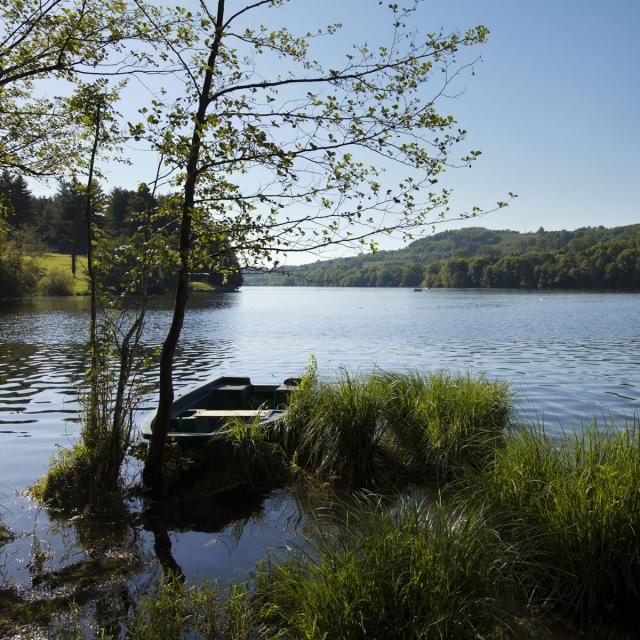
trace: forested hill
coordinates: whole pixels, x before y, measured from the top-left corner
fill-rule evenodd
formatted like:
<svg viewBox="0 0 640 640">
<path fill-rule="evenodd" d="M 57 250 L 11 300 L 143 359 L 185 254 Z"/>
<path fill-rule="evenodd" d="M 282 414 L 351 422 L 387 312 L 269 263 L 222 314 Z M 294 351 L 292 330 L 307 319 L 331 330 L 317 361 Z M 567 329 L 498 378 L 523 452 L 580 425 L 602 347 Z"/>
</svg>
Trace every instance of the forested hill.
<svg viewBox="0 0 640 640">
<path fill-rule="evenodd" d="M 546 231 L 542 228 L 528 234 L 510 230 L 493 230 L 479 227 L 447 231 L 419 239 L 402 249 L 317 262 L 312 264 L 286 268 L 287 272 L 245 273 L 245 285 L 408 287 L 580 288 L 585 289 L 640 289 L 640 224 L 613 228 L 587 227 L 569 231 Z"/>
</svg>

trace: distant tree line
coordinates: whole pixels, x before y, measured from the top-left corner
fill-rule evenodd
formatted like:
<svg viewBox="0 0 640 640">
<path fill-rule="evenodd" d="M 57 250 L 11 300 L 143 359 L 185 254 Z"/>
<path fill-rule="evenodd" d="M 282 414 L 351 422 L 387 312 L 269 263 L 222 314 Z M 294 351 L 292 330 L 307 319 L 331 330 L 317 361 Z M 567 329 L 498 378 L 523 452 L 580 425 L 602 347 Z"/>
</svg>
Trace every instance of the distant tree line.
<svg viewBox="0 0 640 640">
<path fill-rule="evenodd" d="M 545 231 L 542 227 L 535 233 L 523 234 L 513 231 L 499 231 L 475 228 L 444 232 L 415 242 L 405 249 L 352 258 L 338 259 L 266 274 L 246 274 L 246 284 L 284 285 L 291 286 L 420 287 L 560 289 L 605 289 L 640 290 L 640 224 L 607 229 L 603 227 L 578 229 L 574 231 Z"/>
<path fill-rule="evenodd" d="M 34 257 L 45 252 L 68 254 L 72 273 L 76 274 L 77 257 L 87 253 L 87 238 L 84 225 L 85 186 L 77 181 L 61 182 L 53 196 L 33 196 L 24 177 L 4 171 L 0 176 L 0 201 L 4 222 L 4 230 L 0 239 L 3 257 L 0 261 L 0 296 L 33 293 L 39 274 Z M 103 251 L 115 250 L 122 241 L 129 237 L 139 223 L 138 216 L 144 212 L 158 208 L 164 196 L 155 198 L 146 184 L 140 184 L 136 190 L 114 187 L 109 194 L 97 187 L 97 196 L 93 200 L 93 216 L 102 240 Z M 229 250 L 226 255 L 227 268 L 224 273 L 205 270 L 193 275 L 193 280 L 206 282 L 218 288 L 237 289 L 242 283 L 242 275 L 235 255 Z M 174 274 L 165 267 L 156 269 L 148 290 L 152 293 L 161 293 L 172 288 Z M 165 233 L 168 250 L 176 241 L 176 221 L 169 215 L 164 219 L 154 221 Z M 118 271 L 112 269 L 108 275 L 115 287 L 119 281 Z M 13 288 L 9 285 L 13 279 Z"/>
</svg>

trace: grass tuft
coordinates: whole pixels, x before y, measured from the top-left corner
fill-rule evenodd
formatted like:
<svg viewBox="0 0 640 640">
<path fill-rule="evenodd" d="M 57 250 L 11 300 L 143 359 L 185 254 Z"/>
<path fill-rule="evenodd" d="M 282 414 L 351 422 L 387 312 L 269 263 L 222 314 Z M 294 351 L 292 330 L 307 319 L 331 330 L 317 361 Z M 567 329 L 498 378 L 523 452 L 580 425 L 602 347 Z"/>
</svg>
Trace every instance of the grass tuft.
<svg viewBox="0 0 640 640">
<path fill-rule="evenodd" d="M 640 426 L 637 421 L 623 429 L 595 422 L 581 431 L 565 435 L 558 441 L 550 438 L 540 429 L 520 428 L 507 438 L 505 447 L 497 452 L 495 463 L 478 476 L 478 488 L 492 511 L 495 525 L 520 547 L 523 574 L 528 576 L 535 591 L 547 597 L 564 613 L 585 621 L 635 619 L 640 601 L 640 463 Z"/>
<path fill-rule="evenodd" d="M 465 513 L 449 509 L 438 503 L 429 505 L 424 497 L 403 497 L 394 508 L 385 509 L 370 499 L 349 514 L 335 534 L 327 534 L 311 540 L 308 548 L 266 569 L 258 582 L 256 601 L 260 603 L 263 618 L 286 637 L 359 639 L 364 637 L 379 638 L 473 638 L 486 637 L 504 626 L 505 616 L 499 589 L 504 589 L 505 548 L 494 532 L 487 528 L 480 513 Z"/>
<path fill-rule="evenodd" d="M 89 489 L 93 486 L 96 464 L 95 455 L 86 445 L 79 441 L 68 447 L 60 447 L 56 455 L 51 458 L 46 474 L 30 487 L 31 495 L 40 503 L 54 508 L 72 512 L 78 505 L 86 505 L 90 500 Z"/>
<path fill-rule="evenodd" d="M 289 469 L 285 454 L 280 445 L 271 441 L 268 432 L 261 426 L 259 417 L 249 422 L 238 417 L 226 421 L 224 428 L 213 435 L 208 445 L 207 466 L 211 469 L 219 484 L 252 489 L 272 488 L 282 484 L 289 478 Z"/>
<path fill-rule="evenodd" d="M 481 468 L 493 458 L 494 450 L 502 445 L 511 414 L 512 399 L 507 383 L 488 380 L 482 376 L 461 375 L 457 376 L 444 372 L 438 372 L 427 375 L 384 372 L 375 376 L 383 397 L 382 414 L 392 441 L 399 450 L 406 464 L 416 469 L 420 475 L 435 479 L 448 479 L 467 467 Z"/>
<path fill-rule="evenodd" d="M 284 442 L 294 454 L 297 464 L 325 478 L 335 478 L 349 486 L 362 486 L 371 484 L 375 481 L 380 459 L 380 442 L 384 428 L 379 418 L 380 401 L 377 385 L 371 380 L 355 378 L 345 373 L 336 383 L 321 383 L 315 375 L 305 375 L 299 387 L 292 395 L 288 408 L 286 422 L 287 426 Z"/>
<path fill-rule="evenodd" d="M 279 434 L 281 444 L 302 468 L 325 478 L 335 478 L 348 486 L 379 486 L 393 476 L 395 483 L 403 473 L 420 481 L 450 478 L 466 467 L 480 468 L 493 458 L 494 449 L 502 444 L 511 413 L 511 395 L 506 384 L 477 377 L 435 373 L 427 375 L 379 372 L 367 377 L 355 377 L 345 372 L 337 382 L 324 382 L 319 379 L 313 363 L 298 388 L 291 396 L 285 421 Z"/>
</svg>

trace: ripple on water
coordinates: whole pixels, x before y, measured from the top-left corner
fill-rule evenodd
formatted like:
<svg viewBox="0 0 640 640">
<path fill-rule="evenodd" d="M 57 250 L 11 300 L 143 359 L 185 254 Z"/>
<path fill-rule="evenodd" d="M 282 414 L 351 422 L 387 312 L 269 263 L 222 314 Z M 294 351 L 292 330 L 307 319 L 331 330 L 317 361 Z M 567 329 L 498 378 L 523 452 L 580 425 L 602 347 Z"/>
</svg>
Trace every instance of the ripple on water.
<svg viewBox="0 0 640 640">
<path fill-rule="evenodd" d="M 525 421 L 543 421 L 550 434 L 589 422 L 594 416 L 621 421 L 640 411 L 640 294 L 563 294 L 527 292 L 430 291 L 419 297 L 409 290 L 247 288 L 236 294 L 194 295 L 175 362 L 175 387 L 180 390 L 221 374 L 250 375 L 256 380 L 270 383 L 301 372 L 314 352 L 323 374 L 333 374 L 343 365 L 354 371 L 369 371 L 376 366 L 387 369 L 472 371 L 510 382 L 517 395 L 517 408 Z M 32 483 L 42 473 L 57 444 L 69 444 L 77 433 L 77 386 L 82 377 L 86 323 L 86 300 L 43 299 L 0 310 L 0 466 L 5 493 Z M 187 573 L 232 577 L 236 571 L 298 534 L 302 510 L 289 495 L 277 494 L 265 501 L 255 514 L 246 516 L 240 532 L 237 522 L 220 523 L 215 533 L 177 527 L 171 531 L 175 554 Z M 12 507 L 16 531 L 33 531 L 34 521 L 61 553 L 81 553 L 63 540 L 77 540 L 73 525 L 61 525 L 52 533 L 43 514 L 36 516 L 32 504 L 20 497 L 1 500 Z M 149 356 L 163 340 L 170 312 L 160 303 L 150 313 L 144 342 Z M 152 365 L 145 374 L 152 387 L 157 383 L 157 369 Z M 25 569 L 12 564 L 7 570 L 25 576 Z M 153 407 L 153 395 L 144 400 L 145 409 Z M 153 533 L 144 534 L 151 545 Z"/>
</svg>

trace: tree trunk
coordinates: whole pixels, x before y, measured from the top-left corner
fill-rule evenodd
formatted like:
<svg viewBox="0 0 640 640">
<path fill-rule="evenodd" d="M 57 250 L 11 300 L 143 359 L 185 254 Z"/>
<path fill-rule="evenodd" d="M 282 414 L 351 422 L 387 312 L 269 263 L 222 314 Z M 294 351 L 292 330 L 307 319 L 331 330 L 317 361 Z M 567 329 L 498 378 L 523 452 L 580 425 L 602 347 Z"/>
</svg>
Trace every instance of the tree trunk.
<svg viewBox="0 0 640 640">
<path fill-rule="evenodd" d="M 148 452 L 142 476 L 143 484 L 157 497 L 165 497 L 166 491 L 164 476 L 164 454 L 169 426 L 170 410 L 174 397 L 172 372 L 175 353 L 183 324 L 188 296 L 191 250 L 191 229 L 201 147 L 201 132 L 205 124 L 214 68 L 220 45 L 224 15 L 225 0 L 218 0 L 215 37 L 212 42 L 201 88 L 187 163 L 181 218 L 181 227 L 179 249 L 180 263 L 176 286 L 174 308 L 171 326 L 162 347 L 159 369 L 159 400 Z"/>
<path fill-rule="evenodd" d="M 96 116 L 95 131 L 90 160 L 85 203 L 85 215 L 87 239 L 87 269 L 89 281 L 90 301 L 90 394 L 88 423 L 87 428 L 90 434 L 94 434 L 97 428 L 98 402 L 98 390 L 97 386 L 98 366 L 97 313 L 97 292 L 93 262 L 93 226 L 92 203 L 93 176 L 101 125 L 101 107 L 99 102 L 96 109 Z"/>
</svg>

